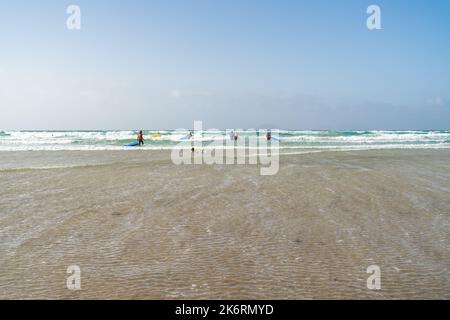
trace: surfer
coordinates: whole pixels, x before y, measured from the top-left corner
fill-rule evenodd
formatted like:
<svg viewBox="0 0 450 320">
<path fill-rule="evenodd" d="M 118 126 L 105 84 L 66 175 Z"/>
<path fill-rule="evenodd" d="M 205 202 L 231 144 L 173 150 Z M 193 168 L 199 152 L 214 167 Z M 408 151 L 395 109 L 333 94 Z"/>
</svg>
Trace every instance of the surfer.
<svg viewBox="0 0 450 320">
<path fill-rule="evenodd" d="M 238 134 L 236 131 L 234 134 L 234 140 L 237 141 L 238 139 Z"/>
<path fill-rule="evenodd" d="M 271 133 L 268 131 L 267 130 L 266 137 L 267 141 L 270 141 L 271 139 Z"/>
<path fill-rule="evenodd" d="M 140 131 L 139 132 L 138 137 L 137 139 L 139 143 L 139 146 L 144 145 L 143 134 L 142 130 Z"/>
</svg>

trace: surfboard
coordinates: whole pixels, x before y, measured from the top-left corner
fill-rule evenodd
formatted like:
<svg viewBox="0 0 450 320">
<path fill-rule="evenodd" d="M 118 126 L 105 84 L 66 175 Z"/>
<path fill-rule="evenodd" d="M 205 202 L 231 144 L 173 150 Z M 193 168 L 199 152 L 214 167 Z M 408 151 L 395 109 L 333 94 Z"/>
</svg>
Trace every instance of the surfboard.
<svg viewBox="0 0 450 320">
<path fill-rule="evenodd" d="M 181 136 L 180 140 L 185 140 L 189 139 L 189 135 L 186 135 L 182 137 Z"/>
<path fill-rule="evenodd" d="M 281 140 L 277 137 L 272 136 L 271 139 L 276 141 L 280 141 Z"/>
<path fill-rule="evenodd" d="M 161 138 L 161 134 L 153 134 L 152 133 L 151 138 Z"/>
<path fill-rule="evenodd" d="M 124 146 L 130 147 L 139 146 L 139 142 L 135 141 L 137 142 L 133 142 L 127 145 Z"/>
</svg>

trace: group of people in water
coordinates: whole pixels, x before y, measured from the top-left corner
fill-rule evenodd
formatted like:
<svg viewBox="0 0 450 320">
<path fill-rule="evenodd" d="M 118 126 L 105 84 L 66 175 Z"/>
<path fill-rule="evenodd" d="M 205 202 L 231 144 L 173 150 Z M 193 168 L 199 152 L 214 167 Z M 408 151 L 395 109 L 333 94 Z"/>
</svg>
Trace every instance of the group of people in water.
<svg viewBox="0 0 450 320">
<path fill-rule="evenodd" d="M 143 132 L 144 131 L 140 130 L 137 137 L 137 140 L 139 144 L 139 146 L 143 146 L 144 145 Z M 238 133 L 233 130 L 229 133 L 230 140 L 238 141 Z M 271 135 L 270 131 L 267 131 L 266 133 L 266 137 L 267 141 L 270 141 L 271 139 Z M 193 136 L 193 134 L 191 130 L 187 136 L 188 139 L 191 139 Z"/>
<path fill-rule="evenodd" d="M 231 141 L 232 140 L 237 141 L 238 139 L 238 133 L 233 131 L 234 130 L 232 130 L 229 135 Z M 270 131 L 267 131 L 266 134 L 266 140 L 269 141 L 271 140 L 271 135 Z"/>
</svg>

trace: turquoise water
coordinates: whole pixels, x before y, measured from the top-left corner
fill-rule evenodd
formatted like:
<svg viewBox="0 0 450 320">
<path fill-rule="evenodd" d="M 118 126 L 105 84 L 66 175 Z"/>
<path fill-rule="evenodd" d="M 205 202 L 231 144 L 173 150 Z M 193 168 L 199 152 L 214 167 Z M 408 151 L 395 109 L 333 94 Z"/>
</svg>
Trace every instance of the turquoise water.
<svg viewBox="0 0 450 320">
<path fill-rule="evenodd" d="M 279 148 L 284 149 L 330 149 L 335 150 L 413 148 L 450 148 L 450 131 L 332 131 L 328 130 L 318 131 L 286 130 L 273 130 L 272 135 L 279 138 Z M 2 130 L 0 134 L 0 151 L 43 150 L 112 150 L 129 149 L 123 146 L 136 139 L 138 131 L 10 131 Z M 179 145 L 188 132 L 187 130 L 144 130 L 145 145 L 142 149 L 151 149 L 155 150 L 170 149 Z M 192 141 L 202 142 L 204 146 L 222 141 L 229 140 L 229 130 L 207 130 L 199 132 L 195 132 Z M 265 141 L 265 131 L 245 130 L 236 130 L 241 141 L 251 138 L 255 138 L 259 141 Z"/>
</svg>

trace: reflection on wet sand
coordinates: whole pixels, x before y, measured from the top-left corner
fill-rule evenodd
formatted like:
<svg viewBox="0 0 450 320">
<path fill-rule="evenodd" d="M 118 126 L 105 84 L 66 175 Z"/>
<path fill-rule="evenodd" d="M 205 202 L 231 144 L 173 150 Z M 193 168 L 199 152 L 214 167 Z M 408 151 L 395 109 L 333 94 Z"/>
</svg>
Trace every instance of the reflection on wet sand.
<svg viewBox="0 0 450 320">
<path fill-rule="evenodd" d="M 273 176 L 260 176 L 258 166 L 242 166 L 172 165 L 169 152 L 152 151 L 138 152 L 47 152 L 5 153 L 0 160 L 0 298 L 108 298 L 166 299 L 247 298 L 265 299 L 358 298 L 450 298 L 450 238 L 450 150 L 391 150 L 384 151 L 327 152 L 281 156 L 279 173 Z M 371 265 L 379 265 L 382 273 L 382 291 L 368 290 L 366 268 Z M 68 265 L 80 265 L 82 291 L 70 291 L 66 287 Z"/>
</svg>

